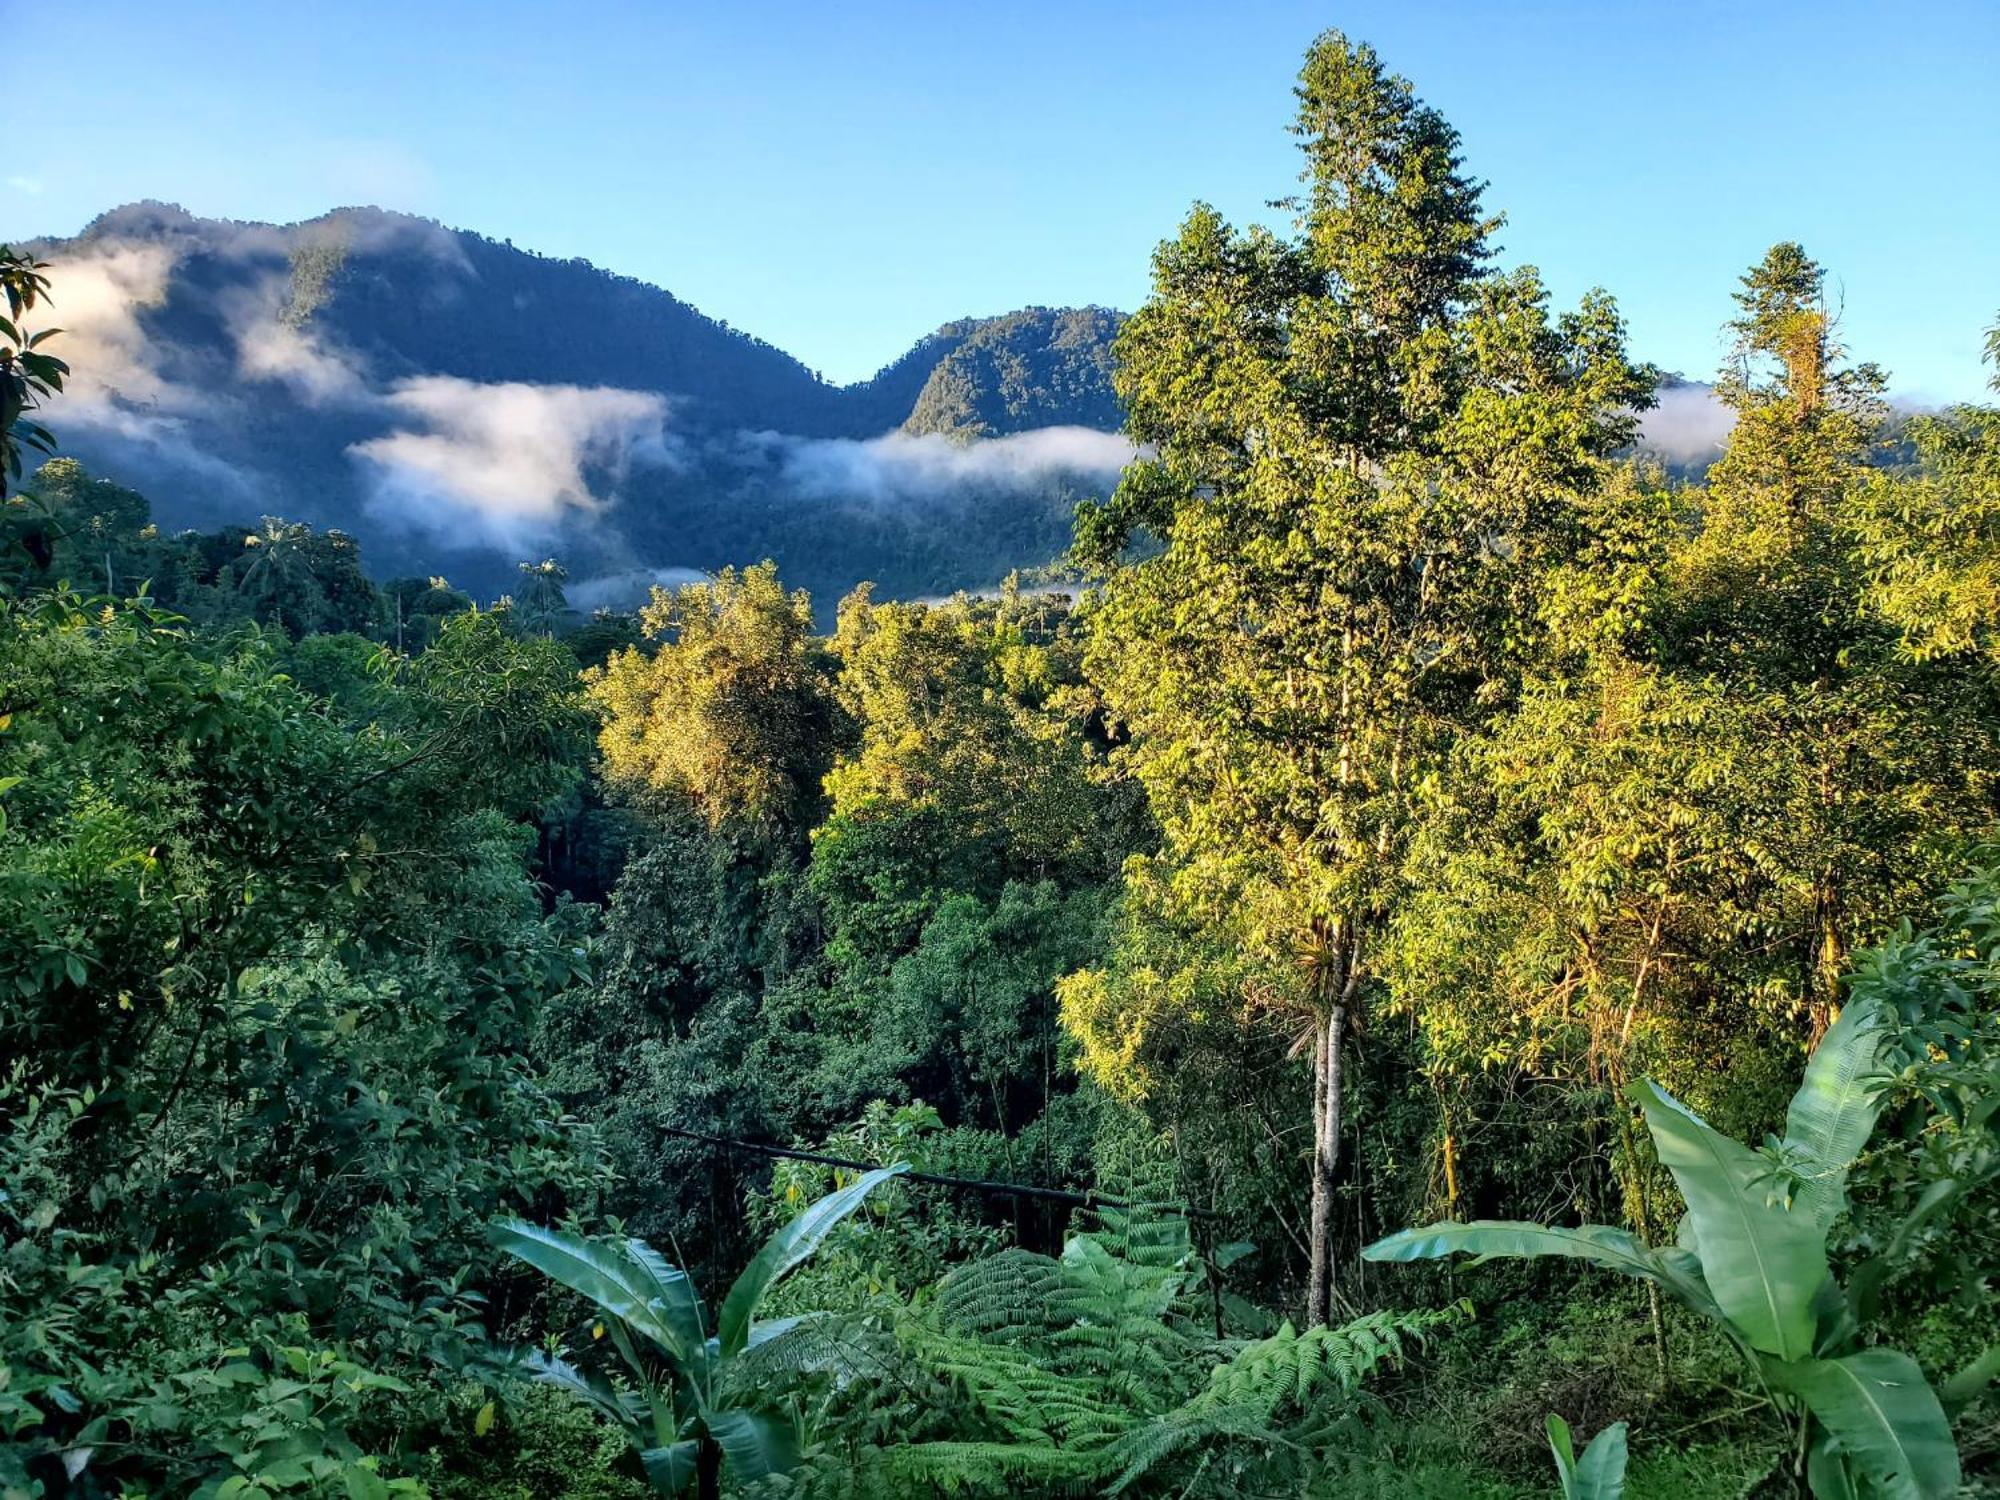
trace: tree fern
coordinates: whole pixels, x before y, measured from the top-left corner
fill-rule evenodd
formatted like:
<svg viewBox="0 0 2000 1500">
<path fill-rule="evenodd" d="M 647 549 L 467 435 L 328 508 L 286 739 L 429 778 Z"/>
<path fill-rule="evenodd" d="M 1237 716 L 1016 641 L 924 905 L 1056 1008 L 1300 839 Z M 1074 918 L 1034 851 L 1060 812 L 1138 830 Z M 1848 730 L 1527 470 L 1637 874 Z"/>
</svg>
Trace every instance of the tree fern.
<svg viewBox="0 0 2000 1500">
<path fill-rule="evenodd" d="M 1381 1365 L 1402 1360 L 1409 1344 L 1425 1344 L 1431 1334 L 1469 1318 L 1469 1304 L 1461 1303 L 1442 1310 L 1379 1311 L 1338 1326 L 1322 1326 L 1300 1334 L 1287 1321 L 1274 1336 L 1247 1345 L 1228 1362 L 1212 1370 L 1209 1385 L 1189 1406 L 1252 1404 L 1269 1419 L 1286 1405 L 1301 1407 L 1333 1386 L 1342 1395 L 1354 1390 Z"/>
<path fill-rule="evenodd" d="M 1371 1314 L 1341 1327 L 1298 1332 L 1289 1325 L 1250 1343 L 1213 1338 L 1199 1315 L 1200 1263 L 1188 1242 L 1185 1222 L 1142 1209 L 1099 1213 L 1097 1231 L 1072 1237 L 1060 1258 L 1009 1250 L 953 1271 L 931 1297 L 876 1331 L 874 1377 L 838 1361 L 781 1351 L 786 1366 L 804 1377 L 832 1375 L 843 1416 L 819 1416 L 817 1429 L 851 1433 L 851 1441 L 827 1446 L 802 1476 L 813 1499 L 927 1493 L 959 1495 L 1250 1494 L 1293 1491 L 1369 1376 L 1466 1314 L 1463 1310 Z M 824 1337 L 799 1330 L 775 1342 Z"/>
<path fill-rule="evenodd" d="M 1327 1396 L 1348 1397 L 1383 1364 L 1401 1361 L 1409 1343 L 1424 1343 L 1432 1332 L 1469 1317 L 1469 1306 L 1463 1303 L 1445 1310 L 1380 1311 L 1339 1326 L 1321 1326 L 1299 1335 L 1288 1321 L 1273 1336 L 1244 1346 L 1229 1360 L 1211 1370 L 1207 1387 L 1171 1411 L 1150 1420 L 1120 1441 L 1119 1456 L 1125 1465 L 1109 1493 L 1122 1493 L 1169 1457 L 1220 1437 L 1246 1438 L 1269 1444 L 1298 1445 L 1281 1436 L 1281 1418 Z"/>
</svg>

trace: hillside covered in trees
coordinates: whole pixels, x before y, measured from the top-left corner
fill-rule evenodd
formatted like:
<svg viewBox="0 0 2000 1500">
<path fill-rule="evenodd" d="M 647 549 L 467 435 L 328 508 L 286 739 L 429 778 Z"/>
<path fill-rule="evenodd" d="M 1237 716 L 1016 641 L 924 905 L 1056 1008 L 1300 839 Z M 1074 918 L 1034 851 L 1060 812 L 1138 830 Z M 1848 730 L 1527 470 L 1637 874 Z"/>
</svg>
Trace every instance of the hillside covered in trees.
<svg viewBox="0 0 2000 1500">
<path fill-rule="evenodd" d="M 2000 1492 L 2000 407 L 1892 413 L 1885 373 L 1843 345 L 1823 265 L 1785 241 L 1743 272 L 1714 389 L 1732 421 L 1713 465 L 1669 467 L 1645 450 L 1643 417 L 1681 387 L 1634 358 L 1611 294 L 1557 307 L 1534 268 L 1501 264 L 1472 145 L 1365 45 L 1328 32 L 1304 56 L 1294 117 L 1304 168 L 1288 231 L 1238 227 L 1202 204 L 1158 248 L 1145 305 L 952 324 L 867 386 L 839 390 L 653 290 L 425 226 L 364 216 L 279 233 L 140 211 L 74 243 L 0 257 L 0 466 L 0 1498 L 577 1500 L 1099 1496 L 1466 1500 L 1951 1500 Z M 783 530 L 715 530 L 737 565 L 657 581 L 637 608 L 594 607 L 577 566 L 522 564 L 485 592 L 362 560 L 372 532 L 185 510 L 76 458 L 62 416 L 95 403 L 97 431 L 228 467 L 368 449 L 385 406 L 432 423 L 379 455 L 424 472 L 484 442 L 487 511 L 600 461 L 573 438 L 607 411 L 674 473 L 673 433 L 738 434 L 782 408 L 860 486 L 854 446 L 894 426 L 945 465 L 1064 421 L 1125 421 L 1117 484 L 1065 499 L 1066 578 L 916 600 L 864 583 L 829 600 L 801 587 L 847 565 L 759 560 Z M 99 260 L 175 244 L 143 364 L 113 336 L 55 333 L 64 262 Z M 225 359 L 296 387 L 297 410 L 265 430 L 227 391 L 196 419 Z M 709 405 L 680 428 L 609 399 L 686 383 Z M 907 588 L 933 555 L 916 539 L 881 572 Z M 264 313 L 239 310 L 249 265 L 277 274 Z"/>
<path fill-rule="evenodd" d="M 104 213 L 73 240 L 39 242 L 79 376 L 61 401 L 64 453 L 148 495 L 166 526 L 203 528 L 273 515 L 353 535 L 394 574 L 444 574 L 485 597 L 505 586 L 519 557 L 558 555 L 604 599 L 636 603 L 651 581 L 769 555 L 831 599 L 866 577 L 905 597 L 995 586 L 1012 569 L 1052 563 L 1067 546 L 1069 511 L 1082 495 L 1107 493 L 1127 456 L 1108 354 L 1119 316 L 1101 309 L 1032 310 L 947 324 L 865 383 L 833 386 L 778 349 L 716 321 L 655 286 L 400 214 L 352 208 L 290 226 L 199 219 L 173 206 L 144 202 Z"/>
</svg>

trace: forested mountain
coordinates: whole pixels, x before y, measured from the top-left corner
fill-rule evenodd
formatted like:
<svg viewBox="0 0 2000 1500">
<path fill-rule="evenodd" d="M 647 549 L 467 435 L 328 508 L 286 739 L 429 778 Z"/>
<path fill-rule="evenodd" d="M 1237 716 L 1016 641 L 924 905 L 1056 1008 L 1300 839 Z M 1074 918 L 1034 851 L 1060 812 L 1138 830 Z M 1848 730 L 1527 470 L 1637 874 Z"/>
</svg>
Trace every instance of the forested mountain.
<svg viewBox="0 0 2000 1500">
<path fill-rule="evenodd" d="M 1126 437 L 1037 422 L 1101 418 L 1107 313 L 1042 311 L 946 328 L 868 385 L 843 391 L 652 290 L 384 214 L 279 230 L 130 210 L 43 262 L 0 245 L 0 1500 L 939 1500 L 1990 1500 L 2000 1493 L 2000 405 L 1896 417 L 1883 371 L 1840 344 L 1826 267 L 1786 240 L 1741 275 L 1713 386 L 1639 362 L 1608 292 L 1560 307 L 1533 268 L 1501 265 L 1496 216 L 1451 124 L 1366 46 L 1329 31 L 1307 50 L 1294 95 L 1306 190 L 1284 235 L 1192 207 L 1116 341 Z M 595 613 L 558 561 L 519 563 L 494 606 L 296 519 L 173 531 L 193 502 L 223 513 L 292 473 L 385 541 L 496 555 L 544 534 L 778 551 Z M 1131 454 L 1115 489 L 1076 506 L 1065 583 L 925 600 L 797 588 L 855 565 L 905 581 L 969 566 L 953 517 L 980 523 L 1074 470 L 1092 442 Z M 73 432 L 196 488 L 147 496 L 55 450 Z"/>
<path fill-rule="evenodd" d="M 902 596 L 986 586 L 1062 552 L 1075 499 L 1105 491 L 1126 457 L 1108 354 L 1119 316 L 1103 309 L 1041 310 L 949 323 L 866 383 L 832 386 L 785 353 L 635 279 L 378 209 L 349 209 L 288 227 L 201 219 L 170 205 L 144 202 L 105 213 L 75 239 L 36 246 L 55 266 L 53 294 L 82 374 L 57 407 L 65 449 L 96 471 L 146 493 L 165 528 L 254 521 L 263 513 L 351 532 L 386 573 L 445 573 L 482 594 L 504 585 L 522 556 L 561 555 L 588 599 L 637 598 L 650 580 L 769 554 L 830 600 L 865 577 Z"/>
<path fill-rule="evenodd" d="M 1030 308 L 1002 317 L 951 324 L 937 338 L 956 340 L 955 346 L 934 364 L 904 426 L 909 432 L 986 437 L 1047 425 L 1077 425 L 1110 430 L 1123 424 L 1113 388 L 1111 346 L 1123 319 L 1117 313 L 1095 307 L 1079 309 Z"/>
</svg>

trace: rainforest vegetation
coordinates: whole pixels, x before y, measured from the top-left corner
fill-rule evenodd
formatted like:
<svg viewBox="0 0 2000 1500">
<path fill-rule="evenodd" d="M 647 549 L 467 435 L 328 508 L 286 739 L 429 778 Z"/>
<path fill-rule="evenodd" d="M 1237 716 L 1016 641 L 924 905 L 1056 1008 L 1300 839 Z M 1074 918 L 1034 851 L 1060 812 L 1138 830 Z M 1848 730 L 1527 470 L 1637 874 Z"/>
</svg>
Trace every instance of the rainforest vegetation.
<svg viewBox="0 0 2000 1500">
<path fill-rule="evenodd" d="M 1303 172 L 1283 234 L 1196 209 L 1155 255 L 1152 296 L 1117 332 L 1115 386 L 1139 456 L 1109 499 L 1080 506 L 1062 579 L 929 603 L 852 592 L 829 613 L 753 558 L 624 615 L 570 609 L 559 563 L 535 562 L 490 606 L 433 577 L 371 581 L 350 538 L 287 522 L 166 536 L 141 496 L 57 453 L 66 365 L 45 265 L 8 251 L 0 339 L 7 500 L 0 527 L 0 1496 L 609 1500 L 655 1494 L 778 1496 L 1908 1497 L 2000 1495 L 2000 406 L 1895 410 L 1884 373 L 1843 347 L 1822 266 L 1787 242 L 1744 272 L 1719 389 L 1735 425 L 1706 474 L 1667 473 L 1633 451 L 1660 374 L 1634 360 L 1608 294 L 1559 309 L 1532 269 L 1498 263 L 1495 215 L 1451 125 L 1365 47 L 1328 33 L 1307 53 L 1296 94 Z M 1010 406 L 1005 343 L 987 341 L 924 408 L 929 426 L 998 423 Z"/>
</svg>

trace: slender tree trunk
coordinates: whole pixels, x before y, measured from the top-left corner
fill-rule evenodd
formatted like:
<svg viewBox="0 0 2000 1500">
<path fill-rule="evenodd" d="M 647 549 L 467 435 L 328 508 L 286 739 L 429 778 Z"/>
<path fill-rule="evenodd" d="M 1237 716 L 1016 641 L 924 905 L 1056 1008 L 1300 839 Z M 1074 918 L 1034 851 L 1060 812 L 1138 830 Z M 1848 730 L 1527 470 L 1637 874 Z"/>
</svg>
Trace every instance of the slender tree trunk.
<svg viewBox="0 0 2000 1500">
<path fill-rule="evenodd" d="M 1808 945 L 1807 974 L 1809 1046 L 1815 1048 L 1833 1022 L 1846 962 L 1846 948 L 1840 926 L 1837 876 L 1828 870 L 1816 885 L 1813 916 L 1816 930 Z"/>
<path fill-rule="evenodd" d="M 1332 1202 L 1338 1163 L 1343 1104 L 1341 1041 L 1345 1017 L 1345 1003 L 1334 1003 L 1327 1016 L 1324 1029 L 1315 1051 L 1315 1146 L 1312 1184 L 1310 1238 L 1310 1275 L 1307 1314 L 1309 1328 L 1329 1322 L 1333 1287 L 1333 1227 Z"/>
</svg>

